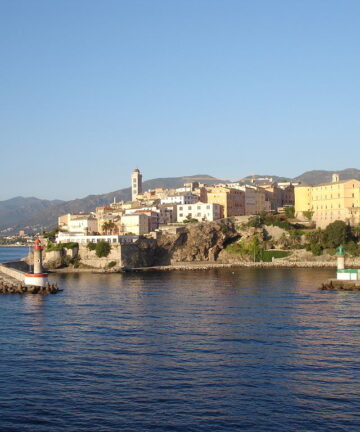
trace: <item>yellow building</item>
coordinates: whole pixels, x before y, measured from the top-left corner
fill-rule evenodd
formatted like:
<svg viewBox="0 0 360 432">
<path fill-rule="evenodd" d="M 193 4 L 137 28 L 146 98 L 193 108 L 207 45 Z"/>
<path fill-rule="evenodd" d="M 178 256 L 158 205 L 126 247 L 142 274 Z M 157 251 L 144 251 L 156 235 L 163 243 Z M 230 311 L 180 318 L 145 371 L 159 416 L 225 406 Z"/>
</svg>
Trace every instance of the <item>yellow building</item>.
<svg viewBox="0 0 360 432">
<path fill-rule="evenodd" d="M 298 218 L 304 218 L 304 212 L 309 211 L 313 213 L 312 218 L 317 227 L 323 228 L 336 220 L 341 220 L 350 224 L 355 225 L 360 223 L 360 181 L 353 179 L 340 181 L 338 175 L 334 174 L 331 182 L 322 184 L 315 186 L 299 186 L 295 188 L 295 213 Z"/>
<path fill-rule="evenodd" d="M 240 190 L 224 187 L 208 187 L 203 190 L 201 195 L 203 202 L 218 204 L 221 206 L 220 215 L 221 218 L 225 218 L 235 216 L 240 216 L 245 215 L 245 192 Z"/>
<path fill-rule="evenodd" d="M 134 214 L 123 215 L 121 218 L 121 233 L 126 234 L 131 233 L 137 235 L 141 235 L 145 234 L 149 232 L 149 216 L 145 214 L 141 213 L 132 213 Z"/>
</svg>

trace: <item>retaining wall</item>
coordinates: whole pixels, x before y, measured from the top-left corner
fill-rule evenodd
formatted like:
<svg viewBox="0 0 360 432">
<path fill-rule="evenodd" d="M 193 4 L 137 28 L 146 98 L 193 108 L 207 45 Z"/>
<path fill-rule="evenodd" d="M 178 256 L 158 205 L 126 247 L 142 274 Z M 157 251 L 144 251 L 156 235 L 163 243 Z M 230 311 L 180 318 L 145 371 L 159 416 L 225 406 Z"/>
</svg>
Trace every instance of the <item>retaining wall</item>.
<svg viewBox="0 0 360 432">
<path fill-rule="evenodd" d="M 21 282 L 24 282 L 25 278 L 25 272 L 22 271 L 16 268 L 12 268 L 17 266 L 17 262 L 10 262 L 8 263 L 1 263 L 0 266 L 0 272 L 17 280 Z"/>
</svg>

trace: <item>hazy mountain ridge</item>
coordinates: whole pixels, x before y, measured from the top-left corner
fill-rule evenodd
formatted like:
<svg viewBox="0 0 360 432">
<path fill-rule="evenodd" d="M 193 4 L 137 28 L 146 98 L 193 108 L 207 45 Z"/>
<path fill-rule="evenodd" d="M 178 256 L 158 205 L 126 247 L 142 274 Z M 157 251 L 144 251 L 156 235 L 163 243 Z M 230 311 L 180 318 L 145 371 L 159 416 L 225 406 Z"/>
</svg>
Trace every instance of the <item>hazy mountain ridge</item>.
<svg viewBox="0 0 360 432">
<path fill-rule="evenodd" d="M 307 184 L 312 185 L 317 185 L 323 183 L 332 181 L 332 174 L 336 173 L 339 174 L 341 180 L 355 179 L 360 180 L 360 170 L 355 168 L 348 168 L 343 170 L 338 171 L 318 170 L 309 171 L 302 174 L 298 176 L 293 179 L 295 181 L 300 181 Z"/>
<path fill-rule="evenodd" d="M 15 218 L 13 214 L 1 214 L 2 204 L 12 200 L 0 201 L 0 229 L 11 227 L 13 231 L 24 228 L 28 229 L 31 227 L 37 231 L 54 227 L 57 223 L 57 218 L 62 214 L 94 211 L 96 207 L 108 204 L 114 201 L 114 197 L 118 201 L 126 201 L 131 199 L 131 190 L 130 187 L 104 194 L 96 195 L 90 195 L 83 198 L 63 202 L 56 200 L 47 202 L 52 203 L 46 206 L 46 200 L 37 200 L 45 202 L 42 207 L 30 212 L 19 210 L 19 217 Z M 185 182 L 194 181 L 206 181 L 209 185 L 223 180 L 203 174 L 197 174 L 199 175 L 169 178 L 159 178 L 148 180 L 143 182 L 143 189 L 146 190 L 158 187 L 171 188 L 181 187 Z M 33 198 L 23 198 L 19 197 L 24 203 L 28 200 L 33 200 Z M 16 209 L 12 212 L 15 213 Z M 11 199 L 16 200 L 17 198 Z"/>
<path fill-rule="evenodd" d="M 28 218 L 34 216 L 40 212 L 44 211 L 50 207 L 57 205 L 63 201 L 57 200 L 46 200 L 40 199 L 33 197 L 16 197 L 4 201 L 0 201 L 0 229 L 7 228 L 10 224 L 13 225 L 19 223 L 24 220 L 24 216 Z"/>
<path fill-rule="evenodd" d="M 67 201 L 53 200 L 43 200 L 31 197 L 29 198 L 17 197 L 4 201 L 0 201 L 0 229 L 11 227 L 13 231 L 24 228 L 36 230 L 48 229 L 56 225 L 58 216 L 68 213 L 87 212 L 93 211 L 96 207 L 108 204 L 114 201 L 114 197 L 117 201 L 130 200 L 131 196 L 131 192 L 130 187 L 104 194 L 96 195 L 90 195 L 84 198 Z M 316 170 L 306 172 L 292 179 L 274 175 L 250 175 L 240 180 L 249 181 L 253 178 L 270 177 L 275 181 L 279 182 L 288 181 L 300 181 L 307 184 L 314 185 L 330 181 L 333 173 L 337 172 L 342 180 L 354 178 L 360 180 L 360 170 L 353 168 L 350 168 L 338 171 Z M 185 182 L 194 181 L 204 182 L 208 184 L 213 184 L 217 182 L 227 182 L 227 180 L 217 178 L 204 174 L 196 174 L 198 175 L 167 178 L 159 178 L 148 180 L 143 182 L 143 189 L 146 190 L 158 187 L 171 188 L 181 187 Z"/>
</svg>

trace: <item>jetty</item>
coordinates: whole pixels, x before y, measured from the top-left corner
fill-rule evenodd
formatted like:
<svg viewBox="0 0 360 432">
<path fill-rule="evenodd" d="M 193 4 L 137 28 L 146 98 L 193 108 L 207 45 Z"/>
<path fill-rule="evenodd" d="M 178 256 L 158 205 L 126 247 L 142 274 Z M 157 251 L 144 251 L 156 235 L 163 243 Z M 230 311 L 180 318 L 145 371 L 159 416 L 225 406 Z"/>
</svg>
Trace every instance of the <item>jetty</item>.
<svg viewBox="0 0 360 432">
<path fill-rule="evenodd" d="M 360 290 L 360 269 L 347 269 L 345 266 L 345 249 L 341 244 L 338 248 L 336 253 L 337 257 L 337 269 L 336 278 L 329 279 L 320 286 L 320 289 L 325 290 L 336 290 L 353 291 Z"/>
<path fill-rule="evenodd" d="M 34 248 L 34 259 L 33 272 L 28 272 L 28 264 L 22 261 L 17 261 L 0 263 L 0 294 L 54 294 L 60 291 L 56 283 L 49 283 L 47 277 L 47 273 L 44 273 L 42 267 L 42 255 L 41 257 L 42 248 L 39 240 L 36 240 Z"/>
</svg>

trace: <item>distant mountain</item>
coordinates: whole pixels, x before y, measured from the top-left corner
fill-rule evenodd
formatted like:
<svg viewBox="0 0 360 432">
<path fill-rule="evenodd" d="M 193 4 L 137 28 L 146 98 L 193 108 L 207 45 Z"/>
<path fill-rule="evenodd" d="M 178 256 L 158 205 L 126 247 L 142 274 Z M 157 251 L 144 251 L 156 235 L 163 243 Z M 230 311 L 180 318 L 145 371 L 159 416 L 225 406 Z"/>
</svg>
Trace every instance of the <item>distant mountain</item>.
<svg viewBox="0 0 360 432">
<path fill-rule="evenodd" d="M 294 178 L 294 181 L 300 181 L 303 183 L 311 185 L 317 185 L 323 183 L 332 181 L 332 174 L 335 173 L 339 174 L 340 180 L 356 179 L 360 181 L 360 170 L 353 168 L 349 168 L 343 170 L 337 171 L 315 170 L 306 172 Z"/>
<path fill-rule="evenodd" d="M 286 177 L 282 177 L 274 175 L 250 175 L 240 179 L 239 181 L 244 182 L 249 182 L 253 179 L 257 179 L 270 178 L 275 182 L 288 182 L 292 180 L 291 178 Z"/>
<path fill-rule="evenodd" d="M 90 195 L 84 198 L 67 201 L 63 201 L 55 200 L 51 201 L 34 198 L 26 198 L 18 197 L 5 201 L 0 201 L 0 230 L 4 234 L 4 229 L 10 228 L 9 232 L 15 232 L 20 229 L 25 229 L 30 232 L 54 227 L 57 223 L 57 219 L 60 215 L 68 213 L 88 212 L 93 211 L 96 207 L 108 204 L 114 201 L 114 197 L 118 201 L 126 201 L 131 199 L 131 191 L 129 187 L 112 192 L 99 195 Z M 185 182 L 196 181 L 202 182 L 210 185 L 219 182 L 228 182 L 228 180 L 220 179 L 204 174 L 180 177 L 164 178 L 157 178 L 143 182 L 143 189 L 146 190 L 158 187 L 171 188 L 181 187 Z M 294 181 L 300 181 L 307 184 L 316 185 L 321 183 L 331 181 L 332 171 L 317 170 L 306 172 L 292 179 L 274 175 L 250 175 L 240 180 L 245 181 L 250 181 L 253 177 L 258 178 L 271 177 L 275 182 Z M 342 180 L 354 178 L 360 180 L 360 170 L 356 169 L 347 169 L 337 172 Z"/>
<path fill-rule="evenodd" d="M 98 195 L 90 195 L 84 198 L 67 201 L 49 201 L 50 205 L 38 209 L 34 211 L 29 211 L 24 208 L 19 212 L 19 216 L 16 220 L 8 217 L 3 219 L 0 214 L 0 227 L 11 227 L 13 232 L 23 228 L 29 231 L 38 231 L 51 228 L 57 225 L 57 218 L 61 215 L 68 213 L 88 212 L 94 211 L 96 207 L 108 204 L 114 201 L 114 197 L 118 201 L 127 201 L 131 199 L 131 192 L 130 187 L 104 194 Z M 153 189 L 158 187 L 171 188 L 181 187 L 184 183 L 192 181 L 199 181 L 210 185 L 218 182 L 222 180 L 203 174 L 198 175 L 170 178 L 159 178 L 148 180 L 143 182 L 143 190 Z M 1 209 L 1 204 L 6 202 L 4 200 L 0 205 Z"/>
<path fill-rule="evenodd" d="M 37 198 L 31 197 L 27 198 L 21 197 L 16 197 L 4 201 L 0 201 L 0 230 L 6 228 L 10 225 L 16 224 L 22 221 L 25 217 L 29 218 L 47 209 L 52 206 L 62 203 L 62 201 L 58 200 L 42 200 Z"/>
</svg>

